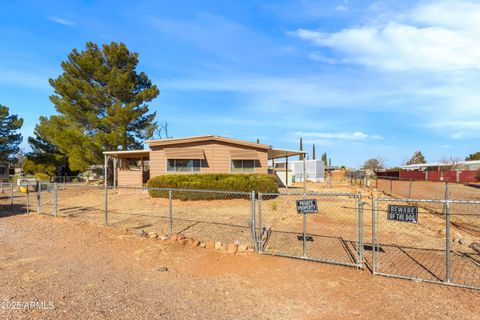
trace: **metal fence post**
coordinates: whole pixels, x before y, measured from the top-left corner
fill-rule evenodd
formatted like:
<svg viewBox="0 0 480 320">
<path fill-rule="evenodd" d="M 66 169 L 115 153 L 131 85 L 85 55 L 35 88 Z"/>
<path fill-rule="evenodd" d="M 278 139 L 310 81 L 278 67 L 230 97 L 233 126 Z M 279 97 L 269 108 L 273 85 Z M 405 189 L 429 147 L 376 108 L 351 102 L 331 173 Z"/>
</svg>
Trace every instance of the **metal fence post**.
<svg viewBox="0 0 480 320">
<path fill-rule="evenodd" d="M 361 193 L 359 193 L 359 197 L 357 198 L 358 204 L 358 209 L 357 216 L 358 223 L 359 243 L 359 262 L 358 260 L 357 265 L 359 268 L 363 268 L 364 258 L 364 231 L 363 210 L 364 202 L 362 201 L 362 197 Z"/>
<path fill-rule="evenodd" d="M 29 185 L 27 185 L 26 188 L 26 195 L 27 193 L 26 202 L 27 207 L 26 209 L 26 213 L 29 214 Z"/>
<path fill-rule="evenodd" d="M 57 216 L 57 184 L 55 181 L 53 184 L 53 214 L 56 218 Z"/>
<path fill-rule="evenodd" d="M 13 210 L 14 198 L 14 185 L 12 181 L 11 183 L 11 191 L 10 196 L 11 200 L 10 204 L 11 210 Z"/>
<path fill-rule="evenodd" d="M 392 183 L 393 185 L 392 180 L 390 177 L 389 182 L 390 190 L 390 194 L 393 194 L 393 188 Z"/>
<path fill-rule="evenodd" d="M 250 221 L 252 237 L 254 249 L 257 253 L 258 252 L 257 237 L 256 238 L 255 227 L 255 191 L 252 191 L 250 195 L 251 208 L 250 209 Z"/>
<path fill-rule="evenodd" d="M 378 219 L 377 214 L 377 208 L 378 202 L 376 202 L 374 197 L 372 197 L 372 273 L 374 274 L 376 273 L 377 263 L 377 255 L 378 251 L 377 244 L 377 226 L 376 224 Z"/>
<path fill-rule="evenodd" d="M 411 198 L 412 184 L 412 179 L 410 179 L 409 184 L 408 198 Z"/>
<path fill-rule="evenodd" d="M 446 267 L 445 282 L 449 284 L 451 279 L 450 278 L 451 271 L 450 270 L 450 218 L 450 202 L 448 199 L 445 204 L 445 211 L 446 231 Z"/>
<path fill-rule="evenodd" d="M 259 227 L 258 225 L 259 235 L 257 236 L 258 250 L 259 252 L 263 252 L 263 247 L 262 242 L 263 238 L 262 219 L 262 200 L 263 196 L 261 192 L 259 192 L 258 195 L 258 221 Z"/>
<path fill-rule="evenodd" d="M 104 225 L 108 226 L 108 156 L 106 155 L 104 155 Z M 64 179 L 64 183 L 65 185 L 65 181 Z"/>
<path fill-rule="evenodd" d="M 172 199 L 172 190 L 169 190 L 169 230 L 170 234 L 173 234 L 173 216 Z"/>
<path fill-rule="evenodd" d="M 41 212 L 41 189 L 42 185 L 41 181 L 38 181 L 37 186 L 37 213 L 40 214 Z"/>
</svg>

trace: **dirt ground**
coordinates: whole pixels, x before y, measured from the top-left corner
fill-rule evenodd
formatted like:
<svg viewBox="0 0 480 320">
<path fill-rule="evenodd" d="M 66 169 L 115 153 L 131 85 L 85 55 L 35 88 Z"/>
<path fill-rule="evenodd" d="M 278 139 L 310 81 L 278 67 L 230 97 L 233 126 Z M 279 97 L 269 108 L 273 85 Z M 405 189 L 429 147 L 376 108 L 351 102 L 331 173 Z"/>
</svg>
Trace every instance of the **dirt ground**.
<svg viewBox="0 0 480 320">
<path fill-rule="evenodd" d="M 351 268 L 255 254 L 240 254 L 232 255 L 222 251 L 139 237 L 134 234 L 114 228 L 104 227 L 64 218 L 33 214 L 0 217 L 0 300 L 4 306 L 13 302 L 37 301 L 53 307 L 42 310 L 15 310 L 0 308 L 0 317 L 7 319 L 234 319 L 472 319 L 478 319 L 480 312 L 480 293 L 475 291 L 373 276 L 367 271 L 361 271 Z M 168 267 L 168 272 L 158 271 L 162 267 Z"/>
</svg>

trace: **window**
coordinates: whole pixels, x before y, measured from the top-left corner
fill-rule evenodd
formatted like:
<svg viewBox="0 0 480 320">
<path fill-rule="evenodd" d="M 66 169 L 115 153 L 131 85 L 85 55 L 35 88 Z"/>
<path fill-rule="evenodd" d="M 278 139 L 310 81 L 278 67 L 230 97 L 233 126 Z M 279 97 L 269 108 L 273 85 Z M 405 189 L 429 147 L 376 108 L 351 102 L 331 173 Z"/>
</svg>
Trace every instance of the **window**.
<svg viewBox="0 0 480 320">
<path fill-rule="evenodd" d="M 252 173 L 254 172 L 255 164 L 255 160 L 231 160 L 231 172 L 239 172 Z"/>
<path fill-rule="evenodd" d="M 0 167 L 0 175 L 6 175 L 7 173 L 7 168 L 5 167 Z"/>
<path fill-rule="evenodd" d="M 168 159 L 167 162 L 167 172 L 200 172 L 201 164 L 201 160 L 177 159 Z"/>
</svg>

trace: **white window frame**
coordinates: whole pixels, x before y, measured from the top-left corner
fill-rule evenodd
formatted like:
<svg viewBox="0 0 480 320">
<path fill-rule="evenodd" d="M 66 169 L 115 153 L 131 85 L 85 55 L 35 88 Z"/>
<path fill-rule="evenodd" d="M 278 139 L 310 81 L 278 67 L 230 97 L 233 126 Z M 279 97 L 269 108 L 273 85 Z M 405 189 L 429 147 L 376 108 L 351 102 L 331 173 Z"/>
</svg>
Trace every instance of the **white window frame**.
<svg viewBox="0 0 480 320">
<path fill-rule="evenodd" d="M 256 171 L 256 161 L 258 160 L 248 159 L 230 159 L 230 172 L 233 173 L 255 173 Z M 253 161 L 253 171 L 245 171 L 243 170 L 244 168 L 243 161 Z M 242 161 L 242 167 L 242 171 L 233 171 L 233 161 Z"/>
<path fill-rule="evenodd" d="M 201 159 L 165 159 L 165 172 L 168 173 L 198 173 L 202 171 L 202 161 Z M 177 160 L 186 161 L 199 161 L 198 171 L 194 170 L 195 166 L 192 166 L 190 171 L 178 171 L 177 168 L 176 164 Z M 168 162 L 171 160 L 175 161 L 174 162 L 174 165 L 173 170 L 169 170 L 169 167 Z"/>
</svg>

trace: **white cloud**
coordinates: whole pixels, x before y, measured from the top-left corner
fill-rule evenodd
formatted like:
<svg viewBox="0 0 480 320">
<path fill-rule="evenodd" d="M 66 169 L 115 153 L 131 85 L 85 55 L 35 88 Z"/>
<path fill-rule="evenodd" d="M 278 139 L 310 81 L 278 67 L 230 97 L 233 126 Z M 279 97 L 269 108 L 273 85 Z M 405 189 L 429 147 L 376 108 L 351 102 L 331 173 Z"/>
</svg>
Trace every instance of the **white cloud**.
<svg viewBox="0 0 480 320">
<path fill-rule="evenodd" d="M 337 11 L 348 11 L 349 9 L 347 5 L 339 5 L 334 9 Z"/>
<path fill-rule="evenodd" d="M 384 138 L 379 135 L 370 135 L 366 133 L 360 131 L 350 132 L 299 132 L 294 133 L 300 137 L 313 138 L 324 139 L 347 140 L 368 140 L 366 139 L 380 140 Z"/>
<path fill-rule="evenodd" d="M 66 26 L 75 26 L 76 24 L 75 22 L 62 18 L 61 18 L 54 16 L 48 16 L 47 19 L 56 23 L 59 24 Z"/>
<path fill-rule="evenodd" d="M 320 47 L 330 48 L 344 54 L 343 62 L 359 64 L 384 70 L 407 71 L 425 70 L 432 71 L 443 71 L 480 69 L 480 4 L 467 1 L 436 1 L 422 4 L 405 13 L 400 14 L 388 21 L 369 23 L 361 26 L 348 28 L 340 31 L 331 33 L 305 29 L 300 29 L 291 33 Z"/>
</svg>

